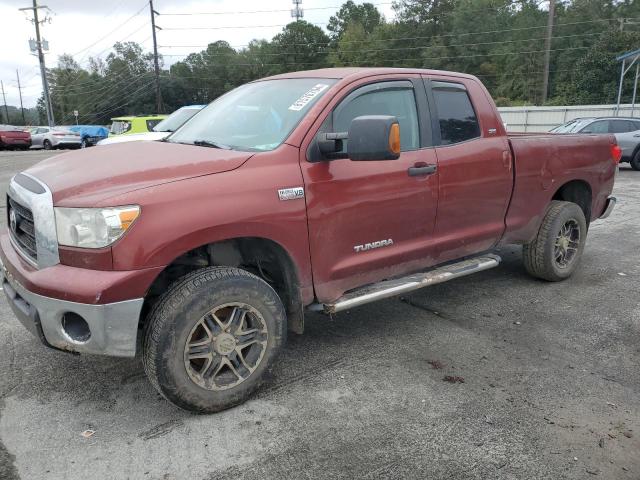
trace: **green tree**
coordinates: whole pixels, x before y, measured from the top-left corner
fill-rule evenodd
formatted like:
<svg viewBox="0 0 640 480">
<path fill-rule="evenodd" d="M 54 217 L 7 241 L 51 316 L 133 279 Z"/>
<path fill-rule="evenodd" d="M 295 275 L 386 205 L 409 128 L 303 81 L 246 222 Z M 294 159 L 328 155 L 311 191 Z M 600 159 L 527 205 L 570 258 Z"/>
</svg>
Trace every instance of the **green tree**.
<svg viewBox="0 0 640 480">
<path fill-rule="evenodd" d="M 335 15 L 330 17 L 327 28 L 330 33 L 333 40 L 339 40 L 350 25 L 359 24 L 364 32 L 369 34 L 384 21 L 382 16 L 376 7 L 372 3 L 355 4 L 352 0 L 348 0 Z"/>
</svg>

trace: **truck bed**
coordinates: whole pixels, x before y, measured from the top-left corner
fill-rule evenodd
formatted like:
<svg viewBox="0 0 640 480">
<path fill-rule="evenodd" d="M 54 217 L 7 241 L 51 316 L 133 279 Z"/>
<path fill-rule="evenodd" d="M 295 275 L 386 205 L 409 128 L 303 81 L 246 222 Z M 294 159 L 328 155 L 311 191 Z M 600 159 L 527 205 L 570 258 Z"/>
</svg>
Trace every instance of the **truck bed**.
<svg viewBox="0 0 640 480">
<path fill-rule="evenodd" d="M 540 210 L 540 205 L 548 205 L 557 193 L 559 188 L 569 182 L 584 182 L 593 194 L 590 204 L 591 217 L 586 220 L 594 220 L 602 214 L 608 196 L 612 190 L 617 166 L 611 155 L 611 145 L 615 143 L 615 137 L 610 135 L 559 134 L 547 133 L 509 133 L 508 138 L 513 158 L 514 187 L 510 204 L 506 217 L 506 229 L 503 243 L 525 243 L 532 240 L 545 212 Z"/>
</svg>

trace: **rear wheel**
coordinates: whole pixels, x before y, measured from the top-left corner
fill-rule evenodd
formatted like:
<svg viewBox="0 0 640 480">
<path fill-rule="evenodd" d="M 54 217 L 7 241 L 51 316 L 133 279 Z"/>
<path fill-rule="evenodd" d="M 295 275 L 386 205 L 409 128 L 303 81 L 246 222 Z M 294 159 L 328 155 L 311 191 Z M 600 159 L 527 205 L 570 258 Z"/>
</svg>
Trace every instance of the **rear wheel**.
<svg viewBox="0 0 640 480">
<path fill-rule="evenodd" d="M 584 214 L 581 208 L 574 203 L 561 201 L 552 201 L 543 220 L 535 239 L 530 243 L 523 246 L 523 255 L 525 268 L 532 276 L 549 281 L 558 281 L 563 280 L 571 276 L 577 267 L 585 245 L 587 232 L 587 226 Z"/>
<path fill-rule="evenodd" d="M 251 273 L 236 268 L 210 267 L 194 272 L 177 281 L 161 298 L 150 313 L 145 329 L 143 344 L 143 363 L 150 381 L 167 400 L 184 409 L 204 413 L 215 412 L 243 403 L 259 385 L 271 366 L 286 338 L 286 315 L 281 302 L 275 291 L 265 282 Z"/>
<path fill-rule="evenodd" d="M 88 147 L 88 143 L 86 139 L 84 137 L 81 141 L 80 148 L 86 148 Z"/>
<path fill-rule="evenodd" d="M 53 148 L 51 142 L 48 140 L 44 140 L 43 144 L 43 148 L 46 150 L 51 150 Z"/>
<path fill-rule="evenodd" d="M 640 151 L 638 151 L 630 161 L 631 168 L 637 171 L 640 171 Z"/>
</svg>

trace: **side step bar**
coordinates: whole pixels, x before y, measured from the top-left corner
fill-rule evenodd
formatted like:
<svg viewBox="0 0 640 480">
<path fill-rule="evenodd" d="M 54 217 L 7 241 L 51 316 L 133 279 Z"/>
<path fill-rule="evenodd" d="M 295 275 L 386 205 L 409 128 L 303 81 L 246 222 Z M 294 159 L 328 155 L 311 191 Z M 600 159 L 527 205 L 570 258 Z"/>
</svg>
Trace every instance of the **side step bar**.
<svg viewBox="0 0 640 480">
<path fill-rule="evenodd" d="M 439 267 L 426 272 L 422 272 L 395 279 L 387 280 L 348 292 L 334 303 L 326 304 L 317 303 L 310 306 L 310 310 L 332 314 L 375 301 L 406 293 L 425 287 L 441 283 L 495 267 L 499 265 L 501 259 L 498 255 L 488 254 Z"/>
</svg>

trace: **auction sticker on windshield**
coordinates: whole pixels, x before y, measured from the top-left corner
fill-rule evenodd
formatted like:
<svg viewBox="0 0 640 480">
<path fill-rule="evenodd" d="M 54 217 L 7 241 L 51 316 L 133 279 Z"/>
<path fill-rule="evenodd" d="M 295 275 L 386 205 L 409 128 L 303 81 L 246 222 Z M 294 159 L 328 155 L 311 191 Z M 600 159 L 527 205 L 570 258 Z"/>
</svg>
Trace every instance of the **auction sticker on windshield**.
<svg viewBox="0 0 640 480">
<path fill-rule="evenodd" d="M 324 90 L 330 86 L 326 84 L 317 84 L 305 93 L 291 105 L 288 109 L 294 111 L 300 111 L 319 94 Z"/>
</svg>

